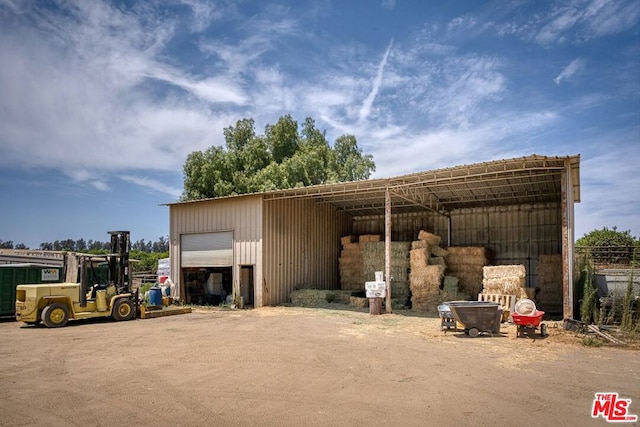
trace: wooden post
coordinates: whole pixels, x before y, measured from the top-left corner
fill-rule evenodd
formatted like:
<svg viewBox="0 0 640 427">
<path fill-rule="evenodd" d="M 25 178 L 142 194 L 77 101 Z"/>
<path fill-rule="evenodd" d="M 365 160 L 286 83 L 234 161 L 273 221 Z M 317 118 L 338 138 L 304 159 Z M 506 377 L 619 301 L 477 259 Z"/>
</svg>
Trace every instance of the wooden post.
<svg viewBox="0 0 640 427">
<path fill-rule="evenodd" d="M 386 294 L 386 313 L 392 314 L 391 294 L 390 283 L 390 274 L 391 264 L 390 260 L 391 252 L 391 200 L 388 180 L 387 182 L 385 192 L 385 272 Z"/>
</svg>

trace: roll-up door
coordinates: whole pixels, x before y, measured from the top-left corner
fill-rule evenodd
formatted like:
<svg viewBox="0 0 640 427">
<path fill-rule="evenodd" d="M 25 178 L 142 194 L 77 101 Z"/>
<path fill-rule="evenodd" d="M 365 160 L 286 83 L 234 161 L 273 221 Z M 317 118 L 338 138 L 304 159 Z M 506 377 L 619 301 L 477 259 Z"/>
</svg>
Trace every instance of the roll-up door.
<svg viewBox="0 0 640 427">
<path fill-rule="evenodd" d="M 225 232 L 206 233 L 192 234 L 186 234 L 181 236 L 181 263 L 183 268 L 188 267 L 225 267 L 233 265 L 233 253 L 232 249 L 233 239 L 233 232 L 229 231 Z"/>
</svg>

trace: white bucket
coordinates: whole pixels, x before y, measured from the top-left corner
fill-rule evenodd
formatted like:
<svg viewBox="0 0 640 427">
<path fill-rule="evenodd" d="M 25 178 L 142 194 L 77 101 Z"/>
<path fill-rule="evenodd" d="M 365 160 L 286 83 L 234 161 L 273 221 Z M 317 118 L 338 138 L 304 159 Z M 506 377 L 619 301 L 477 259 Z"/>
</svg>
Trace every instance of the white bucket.
<svg viewBox="0 0 640 427">
<path fill-rule="evenodd" d="M 375 281 L 378 282 L 383 282 L 384 280 L 384 272 L 382 271 L 376 271 L 375 274 Z"/>
</svg>

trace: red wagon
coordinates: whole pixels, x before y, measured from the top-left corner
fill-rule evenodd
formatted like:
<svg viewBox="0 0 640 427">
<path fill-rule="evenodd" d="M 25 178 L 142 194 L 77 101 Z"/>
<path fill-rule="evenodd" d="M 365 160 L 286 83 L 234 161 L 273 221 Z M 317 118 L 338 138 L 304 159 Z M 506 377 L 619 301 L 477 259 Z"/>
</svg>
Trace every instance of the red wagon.
<svg viewBox="0 0 640 427">
<path fill-rule="evenodd" d="M 527 336 L 531 338 L 535 338 L 535 332 L 538 327 L 540 328 L 540 335 L 543 337 L 547 336 L 547 328 L 545 323 L 541 323 L 542 318 L 546 312 L 537 310 L 533 315 L 523 315 L 516 313 L 512 314 L 513 321 L 517 326 L 517 337 L 523 336 Z"/>
</svg>

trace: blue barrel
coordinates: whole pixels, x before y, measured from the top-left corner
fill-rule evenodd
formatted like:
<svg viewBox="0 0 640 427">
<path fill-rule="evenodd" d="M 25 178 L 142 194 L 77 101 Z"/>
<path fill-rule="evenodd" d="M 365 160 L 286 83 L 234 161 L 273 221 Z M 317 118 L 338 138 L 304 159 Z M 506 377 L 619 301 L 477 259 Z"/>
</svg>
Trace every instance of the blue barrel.
<svg viewBox="0 0 640 427">
<path fill-rule="evenodd" d="M 162 291 L 160 287 L 151 287 L 149 290 L 149 302 L 151 306 L 161 306 L 162 304 Z"/>
</svg>

